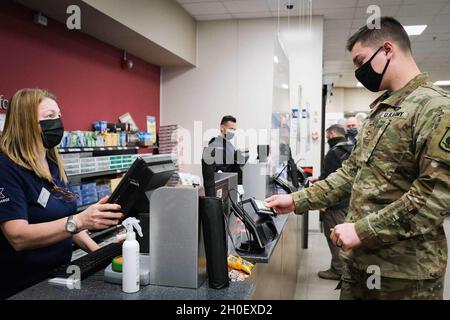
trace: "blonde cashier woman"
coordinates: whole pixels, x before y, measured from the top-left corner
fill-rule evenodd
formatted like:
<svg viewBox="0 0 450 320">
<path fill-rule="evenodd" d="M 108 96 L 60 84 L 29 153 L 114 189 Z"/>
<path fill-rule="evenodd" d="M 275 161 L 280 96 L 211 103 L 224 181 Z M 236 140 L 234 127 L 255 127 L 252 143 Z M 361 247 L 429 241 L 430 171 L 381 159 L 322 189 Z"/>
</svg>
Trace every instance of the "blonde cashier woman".
<svg viewBox="0 0 450 320">
<path fill-rule="evenodd" d="M 46 273 L 59 265 L 70 262 L 73 242 L 90 253 L 100 247 L 89 237 L 86 231 L 106 228 L 117 224 L 123 213 L 118 213 L 120 206 L 106 203 L 107 197 L 76 215 L 76 195 L 67 190 L 67 179 L 61 159 L 56 148 L 62 138 L 64 130 L 59 107 L 54 96 L 49 92 L 38 89 L 23 89 L 14 94 L 10 101 L 3 133 L 0 138 L 0 298 L 4 299 L 43 279 Z"/>
</svg>

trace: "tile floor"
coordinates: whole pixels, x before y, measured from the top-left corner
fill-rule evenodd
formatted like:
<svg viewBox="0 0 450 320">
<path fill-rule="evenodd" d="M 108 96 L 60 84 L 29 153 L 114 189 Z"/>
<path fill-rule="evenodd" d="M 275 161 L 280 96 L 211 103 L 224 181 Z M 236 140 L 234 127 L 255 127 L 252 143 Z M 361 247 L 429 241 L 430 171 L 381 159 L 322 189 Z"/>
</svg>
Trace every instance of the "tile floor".
<svg viewBox="0 0 450 320">
<path fill-rule="evenodd" d="M 339 281 L 333 281 L 320 279 L 317 275 L 317 272 L 321 270 L 325 270 L 329 267 L 331 256 L 324 235 L 318 232 L 310 232 L 309 239 L 309 249 L 302 251 L 301 263 L 298 272 L 298 281 L 295 298 L 299 300 L 338 300 L 340 291 L 338 290 L 334 290 L 338 282 Z M 447 268 L 445 289 L 444 294 L 444 299 L 450 300 L 450 260 Z M 450 219 L 446 219 L 444 226 L 446 231 L 449 247 L 450 249 Z"/>
</svg>

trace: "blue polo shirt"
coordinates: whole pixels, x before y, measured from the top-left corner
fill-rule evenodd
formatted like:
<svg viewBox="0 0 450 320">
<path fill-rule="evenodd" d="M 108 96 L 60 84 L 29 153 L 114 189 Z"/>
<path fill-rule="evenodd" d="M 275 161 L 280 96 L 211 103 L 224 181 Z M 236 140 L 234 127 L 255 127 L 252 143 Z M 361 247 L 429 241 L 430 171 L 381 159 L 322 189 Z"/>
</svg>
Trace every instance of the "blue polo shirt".
<svg viewBox="0 0 450 320">
<path fill-rule="evenodd" d="M 0 224 L 12 220 L 26 220 L 31 224 L 50 222 L 76 213 L 76 202 L 57 198 L 61 195 L 50 192 L 53 186 L 49 182 L 37 176 L 34 172 L 19 166 L 2 153 L 0 153 Z M 16 252 L 0 229 L 0 299 L 13 294 L 42 279 L 47 272 L 60 265 L 70 261 L 72 253 L 72 236 L 47 247 Z M 48 160 L 50 171 L 57 185 L 63 187 L 67 187 L 60 179 L 57 165 L 50 160 Z M 45 206 L 43 201 L 37 201 L 44 187 L 51 193 Z"/>
</svg>

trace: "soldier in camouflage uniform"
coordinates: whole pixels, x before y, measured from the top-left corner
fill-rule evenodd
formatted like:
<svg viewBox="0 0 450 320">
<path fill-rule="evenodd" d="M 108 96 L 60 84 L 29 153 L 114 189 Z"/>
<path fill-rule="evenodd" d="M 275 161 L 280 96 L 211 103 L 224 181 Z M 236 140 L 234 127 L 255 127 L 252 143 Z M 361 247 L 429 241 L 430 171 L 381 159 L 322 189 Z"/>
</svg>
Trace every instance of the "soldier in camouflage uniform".
<svg viewBox="0 0 450 320">
<path fill-rule="evenodd" d="M 411 55 L 409 39 L 402 26 L 394 18 L 381 18 L 381 29 L 362 28 L 349 39 L 348 47 L 358 68 L 356 72 L 357 77 L 368 89 L 375 91 L 387 89 L 385 93 L 372 103 L 370 115 L 363 125 L 357 144 L 350 157 L 338 171 L 311 187 L 290 195 L 277 195 L 266 199 L 267 205 L 280 213 L 294 212 L 299 213 L 331 206 L 351 194 L 349 211 L 345 223 L 335 227 L 332 233 L 333 243 L 342 248 L 341 257 L 346 264 L 341 281 L 341 299 L 442 299 L 447 258 L 447 244 L 443 226 L 444 219 L 450 214 L 450 93 L 432 84 L 425 74 L 421 74 Z M 374 278 L 370 270 L 374 265 L 379 271 L 379 287 L 370 286 Z"/>
</svg>

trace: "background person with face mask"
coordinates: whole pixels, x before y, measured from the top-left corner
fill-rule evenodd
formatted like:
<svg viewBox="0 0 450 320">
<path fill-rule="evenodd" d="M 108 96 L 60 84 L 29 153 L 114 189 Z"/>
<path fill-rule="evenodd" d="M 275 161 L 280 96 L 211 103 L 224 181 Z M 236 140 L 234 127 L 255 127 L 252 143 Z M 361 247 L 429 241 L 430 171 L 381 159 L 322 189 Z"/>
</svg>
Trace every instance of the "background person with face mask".
<svg viewBox="0 0 450 320">
<path fill-rule="evenodd" d="M 231 141 L 234 138 L 237 126 L 236 125 L 236 118 L 230 115 L 225 115 L 222 119 L 220 123 L 220 134 L 216 137 L 212 138 L 209 142 L 208 146 L 216 148 L 216 171 L 229 172 L 234 172 L 238 173 L 238 183 L 242 186 L 242 173 L 239 167 L 235 163 L 236 161 L 235 156 L 236 150 Z"/>
<path fill-rule="evenodd" d="M 393 17 L 381 17 L 380 28 L 361 27 L 348 41 L 347 48 L 351 53 L 356 68 L 355 75 L 360 82 L 371 91 L 388 90 L 370 105 L 371 112 L 363 125 L 356 145 L 349 159 L 344 162 L 341 168 L 324 180 L 291 195 L 274 196 L 266 199 L 267 205 L 280 213 L 295 212 L 299 213 L 331 206 L 350 196 L 350 208 L 345 223 L 336 226 L 331 235 L 332 242 L 340 248 L 344 266 L 341 282 L 341 299 L 443 299 L 444 283 L 447 261 L 447 242 L 443 224 L 450 211 L 450 146 L 447 142 L 450 137 L 450 93 L 433 84 L 425 74 L 421 73 L 413 57 L 410 40 L 403 26 Z"/>
<path fill-rule="evenodd" d="M 348 117 L 346 120 L 346 135 L 349 142 L 353 144 L 356 144 L 357 139 L 356 138 L 359 130 L 361 126 L 361 124 L 357 118 L 355 117 Z"/>
<path fill-rule="evenodd" d="M 329 207 L 322 211 L 321 212 L 321 220 L 323 223 L 324 232 L 332 257 L 330 267 L 328 270 L 318 272 L 318 276 L 321 278 L 331 280 L 339 280 L 342 274 L 343 264 L 339 256 L 339 248 L 334 245 L 331 239 L 331 231 L 336 225 L 343 224 L 348 211 L 349 198 L 345 198 L 339 203 Z M 323 180 L 342 166 L 342 162 L 346 160 L 350 155 L 353 148 L 353 144 L 348 142 L 345 136 L 346 132 L 345 128 L 339 124 L 335 124 L 325 130 L 327 141 L 329 145 L 329 150 L 326 155 L 323 162 L 323 168 L 319 179 L 314 179 L 308 178 L 309 181 L 314 182 L 318 180 Z"/>
<path fill-rule="evenodd" d="M 120 210 L 120 206 L 106 203 L 107 197 L 76 215 L 76 195 L 67 190 L 67 178 L 64 171 L 63 163 L 56 148 L 62 138 L 64 129 L 59 108 L 55 97 L 47 91 L 36 89 L 22 89 L 13 96 L 8 109 L 3 133 L 0 139 L 0 261 L 0 298 L 5 298 L 45 278 L 46 274 L 54 268 L 71 260 L 73 242 L 86 251 L 90 252 L 100 248 L 87 234 L 86 230 L 103 229 L 118 223 L 123 213 L 111 212 Z"/>
</svg>

